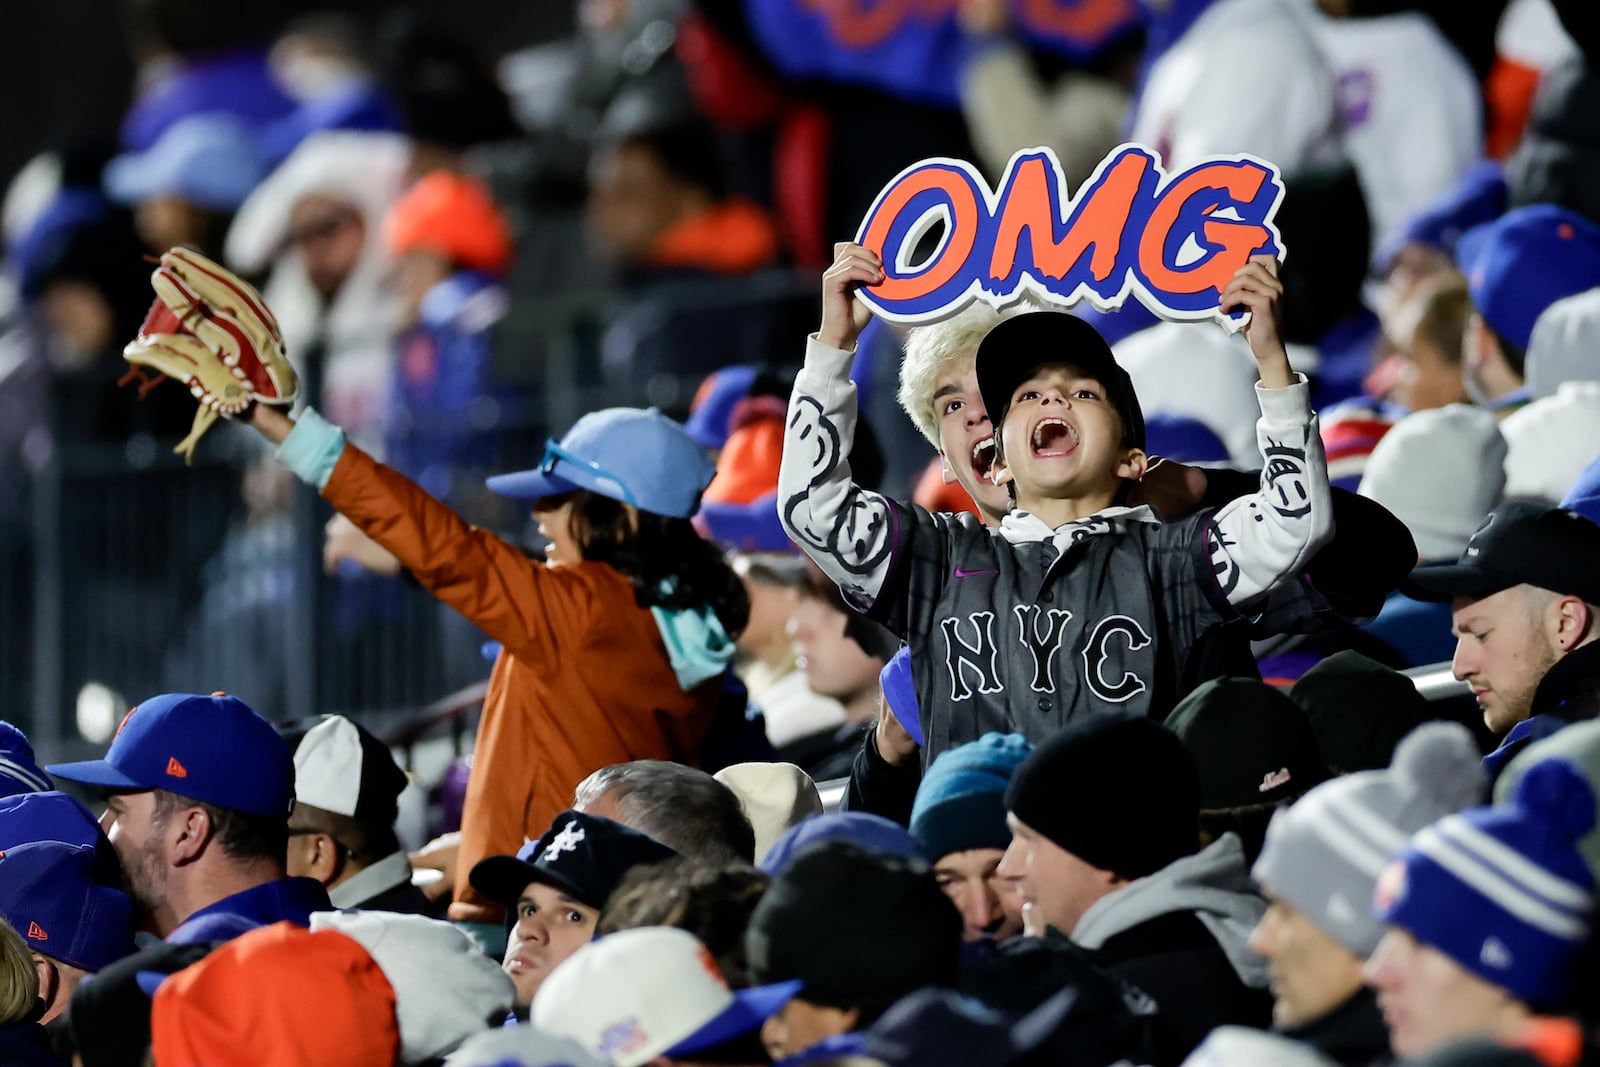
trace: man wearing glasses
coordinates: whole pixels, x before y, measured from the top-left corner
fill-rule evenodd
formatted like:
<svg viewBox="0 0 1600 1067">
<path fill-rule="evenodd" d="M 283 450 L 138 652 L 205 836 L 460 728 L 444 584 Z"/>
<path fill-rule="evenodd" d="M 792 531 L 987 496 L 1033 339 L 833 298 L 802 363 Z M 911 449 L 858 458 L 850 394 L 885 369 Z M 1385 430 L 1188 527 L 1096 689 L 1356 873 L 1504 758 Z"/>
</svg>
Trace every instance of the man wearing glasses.
<svg viewBox="0 0 1600 1067">
<path fill-rule="evenodd" d="M 340 715 L 323 715 L 300 736 L 295 749 L 296 801 L 288 820 L 287 874 L 315 879 L 326 888 L 335 907 L 419 914 L 432 913 L 426 895 L 412 883 L 412 867 L 395 834 L 399 797 L 409 781 L 385 745 L 366 729 Z M 293 744 L 298 730 L 285 734 Z"/>
</svg>

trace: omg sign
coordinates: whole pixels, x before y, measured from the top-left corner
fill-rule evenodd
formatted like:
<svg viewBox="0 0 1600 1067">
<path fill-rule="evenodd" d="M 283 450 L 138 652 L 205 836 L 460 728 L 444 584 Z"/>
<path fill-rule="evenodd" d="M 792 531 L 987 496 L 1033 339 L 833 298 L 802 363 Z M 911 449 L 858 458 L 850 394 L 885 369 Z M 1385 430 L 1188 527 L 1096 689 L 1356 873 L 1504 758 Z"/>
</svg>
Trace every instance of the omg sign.
<svg viewBox="0 0 1600 1067">
<path fill-rule="evenodd" d="M 943 158 L 928 159 L 903 170 L 880 193 L 858 230 L 856 241 L 880 254 L 886 279 L 857 293 L 876 314 L 891 322 L 910 325 L 946 319 L 977 298 L 1000 310 L 1028 295 L 1060 307 L 1086 301 L 1102 311 L 1121 307 L 1131 294 L 1161 317 L 1180 321 L 1219 320 L 1232 329 L 1245 324 L 1246 315 L 1226 316 L 1217 307 L 1223 288 L 1252 255 L 1285 253 L 1273 219 L 1285 191 L 1276 166 L 1248 155 L 1208 159 L 1169 176 L 1155 151 L 1130 143 L 1110 153 L 1076 195 L 1070 195 L 1059 160 L 1049 148 L 1022 149 L 1012 157 L 996 190 L 967 161 Z M 941 231 L 930 249 L 922 249 L 937 226 Z"/>
</svg>

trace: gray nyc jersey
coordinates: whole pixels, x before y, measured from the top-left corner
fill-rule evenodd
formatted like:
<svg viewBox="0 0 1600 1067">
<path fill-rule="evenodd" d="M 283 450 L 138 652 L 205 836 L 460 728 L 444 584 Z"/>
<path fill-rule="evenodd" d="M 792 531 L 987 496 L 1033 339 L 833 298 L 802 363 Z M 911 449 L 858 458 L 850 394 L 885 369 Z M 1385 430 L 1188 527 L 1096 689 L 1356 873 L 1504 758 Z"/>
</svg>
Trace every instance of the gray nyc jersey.
<svg viewBox="0 0 1600 1067">
<path fill-rule="evenodd" d="M 850 355 L 811 340 L 791 399 L 779 488 L 779 512 L 787 532 L 839 586 L 849 601 L 909 642 L 914 682 L 925 739 L 923 759 L 992 730 L 1019 732 L 1037 741 L 1078 716 L 1108 712 L 1164 715 L 1183 694 L 1175 692 L 1180 666 L 1197 637 L 1297 574 L 1331 533 L 1329 494 L 1320 438 L 1304 384 L 1258 392 L 1264 411 L 1257 430 L 1266 463 L 1258 493 L 1166 525 L 1148 508 L 1111 508 L 1053 530 L 1033 515 L 1014 511 L 997 530 L 986 529 L 972 516 L 935 515 L 852 484 L 847 460 L 855 418 L 855 387 L 847 379 Z"/>
</svg>

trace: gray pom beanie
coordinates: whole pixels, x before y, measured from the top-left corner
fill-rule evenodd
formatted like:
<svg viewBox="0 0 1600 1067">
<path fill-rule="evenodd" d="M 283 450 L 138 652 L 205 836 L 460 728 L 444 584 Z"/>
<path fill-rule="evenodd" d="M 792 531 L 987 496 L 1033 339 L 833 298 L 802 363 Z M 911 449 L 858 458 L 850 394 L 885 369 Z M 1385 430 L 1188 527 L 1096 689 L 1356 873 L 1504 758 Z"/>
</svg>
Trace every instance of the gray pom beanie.
<svg viewBox="0 0 1600 1067">
<path fill-rule="evenodd" d="M 1370 957 L 1385 929 L 1374 914 L 1372 901 L 1377 879 L 1413 834 L 1444 816 L 1481 802 L 1486 784 L 1479 751 L 1469 731 L 1458 723 L 1425 723 L 1402 740 L 1388 769 L 1360 772 L 1322 784 L 1273 817 L 1262 852 L 1251 873 L 1266 891 L 1300 911 L 1324 932 L 1358 957 Z"/>
</svg>

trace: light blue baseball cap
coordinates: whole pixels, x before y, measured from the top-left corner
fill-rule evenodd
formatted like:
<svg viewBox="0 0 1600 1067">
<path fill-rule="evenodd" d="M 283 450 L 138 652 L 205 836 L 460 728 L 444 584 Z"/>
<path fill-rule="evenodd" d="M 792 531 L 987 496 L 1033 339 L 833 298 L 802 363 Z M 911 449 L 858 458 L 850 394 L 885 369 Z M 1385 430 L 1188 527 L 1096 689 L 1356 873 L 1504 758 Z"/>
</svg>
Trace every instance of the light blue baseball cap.
<svg viewBox="0 0 1600 1067">
<path fill-rule="evenodd" d="M 104 192 L 116 202 L 132 204 L 164 196 L 176 196 L 207 209 L 234 212 L 269 172 L 265 156 L 248 131 L 238 121 L 221 114 L 199 114 L 173 124 L 146 151 L 119 155 L 108 163 L 103 177 Z"/>
<path fill-rule="evenodd" d="M 696 512 L 701 495 L 715 474 L 714 464 L 681 424 L 663 415 L 658 409 L 610 408 L 584 415 L 559 442 L 550 438 L 540 464 L 532 469 L 490 477 L 485 484 L 495 493 L 517 499 L 539 499 L 583 489 L 633 505 L 643 511 L 675 518 L 688 518 Z"/>
</svg>

